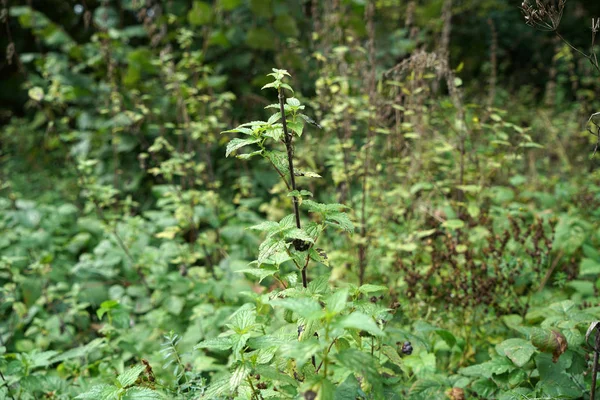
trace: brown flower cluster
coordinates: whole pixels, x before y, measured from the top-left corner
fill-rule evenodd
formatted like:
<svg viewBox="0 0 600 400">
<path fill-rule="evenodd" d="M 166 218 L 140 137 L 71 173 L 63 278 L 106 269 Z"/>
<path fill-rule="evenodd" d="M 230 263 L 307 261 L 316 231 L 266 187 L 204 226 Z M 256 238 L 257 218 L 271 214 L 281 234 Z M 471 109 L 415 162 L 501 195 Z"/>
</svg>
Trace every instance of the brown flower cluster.
<svg viewBox="0 0 600 400">
<path fill-rule="evenodd" d="M 399 259 L 397 266 L 403 275 L 407 286 L 406 294 L 408 298 L 419 298 L 429 302 L 437 302 L 447 307 L 469 308 L 481 305 L 495 307 L 497 314 L 521 312 L 528 305 L 519 305 L 517 299 L 516 286 L 537 286 L 545 273 L 549 254 L 552 248 L 553 226 L 540 219 L 536 219 L 530 223 L 516 217 L 509 217 L 509 227 L 501 232 L 494 233 L 492 220 L 482 215 L 478 221 L 470 221 L 475 225 L 486 227 L 491 233 L 487 239 L 487 245 L 480 248 L 462 245 L 455 236 L 449 234 L 428 239 L 427 244 L 430 248 L 431 259 L 425 262 L 431 265 L 422 267 L 423 261 L 416 258 L 409 261 Z"/>
<path fill-rule="evenodd" d="M 562 18 L 566 0 L 535 0 L 535 4 L 532 0 L 524 0 L 521 6 L 522 11 L 526 20 L 526 24 L 538 29 L 548 31 L 556 31 L 560 24 Z"/>
</svg>

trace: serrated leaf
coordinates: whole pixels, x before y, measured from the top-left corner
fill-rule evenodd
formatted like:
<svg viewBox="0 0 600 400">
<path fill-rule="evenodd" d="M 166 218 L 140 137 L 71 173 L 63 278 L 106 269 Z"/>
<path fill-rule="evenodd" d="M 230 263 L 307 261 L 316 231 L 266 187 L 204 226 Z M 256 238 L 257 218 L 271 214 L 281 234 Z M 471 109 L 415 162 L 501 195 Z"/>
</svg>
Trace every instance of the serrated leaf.
<svg viewBox="0 0 600 400">
<path fill-rule="evenodd" d="M 299 316 L 310 320 L 319 318 L 323 315 L 323 311 L 321 306 L 316 300 L 309 298 L 287 298 L 283 299 L 277 299 L 270 302 L 274 307 L 279 306 L 294 312 Z"/>
<path fill-rule="evenodd" d="M 228 157 L 232 152 L 237 150 L 248 145 L 256 143 L 260 141 L 259 139 L 255 138 L 244 139 L 238 138 L 233 138 L 228 144 L 226 150 L 226 157 Z"/>
<path fill-rule="evenodd" d="M 314 172 L 309 171 L 295 170 L 295 176 L 300 176 L 314 178 L 321 178 L 322 176 Z"/>
<path fill-rule="evenodd" d="M 291 86 L 287 85 L 289 84 L 281 83 L 280 87 L 284 88 L 292 92 L 293 94 L 294 92 L 294 91 Z"/>
<path fill-rule="evenodd" d="M 500 375 L 506 372 L 514 370 L 515 368 L 514 364 L 506 357 L 495 357 L 490 360 L 483 363 L 470 366 L 460 369 L 459 372 L 463 375 L 471 377 L 481 377 L 489 379 L 494 375 Z"/>
<path fill-rule="evenodd" d="M 264 153 L 265 158 L 267 158 L 282 174 L 287 175 L 289 174 L 289 166 L 287 158 L 287 154 L 280 151 L 268 151 Z"/>
<path fill-rule="evenodd" d="M 588 275 L 600 275 L 600 262 L 598 262 L 592 259 L 588 258 L 585 258 L 581 261 L 580 266 L 580 274 L 581 276 Z"/>
<path fill-rule="evenodd" d="M 89 355 L 93 351 L 105 344 L 105 338 L 98 338 L 93 340 L 89 343 L 83 346 L 71 349 L 51 359 L 49 363 L 55 363 L 64 361 L 70 359 L 82 357 Z"/>
<path fill-rule="evenodd" d="M 280 271 L 276 266 L 264 265 L 259 268 L 252 268 L 244 269 L 236 271 L 238 273 L 245 273 L 250 274 L 254 276 L 259 279 L 259 283 L 263 281 L 266 277 L 272 276 L 278 273 Z"/>
<path fill-rule="evenodd" d="M 285 251 L 287 247 L 285 241 L 273 238 L 269 238 L 263 242 L 259 247 L 258 261 L 260 265 L 261 264 L 267 262 L 269 258 L 276 253 Z"/>
<path fill-rule="evenodd" d="M 289 129 L 290 129 L 297 134 L 298 137 L 302 136 L 304 125 L 302 122 L 296 121 L 297 122 L 291 121 L 287 121 L 287 125 Z"/>
<path fill-rule="evenodd" d="M 357 289 L 361 293 L 368 294 L 376 292 L 388 292 L 389 288 L 386 286 L 377 285 L 369 284 L 364 284 Z"/>
<path fill-rule="evenodd" d="M 163 399 L 163 396 L 158 392 L 149 388 L 145 387 L 134 387 L 127 390 L 123 396 L 121 400 L 152 400 Z"/>
<path fill-rule="evenodd" d="M 364 331 L 369 333 L 375 336 L 383 336 L 384 332 L 380 329 L 372 318 L 360 312 L 356 311 L 348 315 L 341 318 L 337 321 L 335 325 L 341 328 L 348 329 L 356 329 L 360 331 Z"/>
<path fill-rule="evenodd" d="M 193 349 L 207 349 L 223 351 L 232 348 L 233 344 L 230 337 L 216 337 L 218 338 L 213 338 L 205 340 L 197 344 Z"/>
<path fill-rule="evenodd" d="M 118 375 L 117 380 L 120 383 L 121 387 L 126 387 L 134 384 L 138 378 L 141 373 L 145 370 L 145 366 L 141 364 L 138 364 Z"/>
<path fill-rule="evenodd" d="M 376 365 L 376 360 L 369 354 L 352 348 L 340 352 L 334 356 L 339 363 L 351 371 L 362 375 L 372 384 L 379 382 L 379 374 Z"/>
<path fill-rule="evenodd" d="M 259 224 L 246 228 L 248 229 L 255 230 L 265 232 L 272 232 L 276 231 L 279 227 L 279 223 L 272 221 L 264 221 Z"/>
<path fill-rule="evenodd" d="M 298 382 L 294 379 L 288 375 L 283 373 L 272 367 L 267 365 L 258 365 L 255 369 L 257 373 L 263 377 L 272 381 L 281 382 L 285 383 L 292 386 L 298 386 Z"/>
<path fill-rule="evenodd" d="M 326 310 L 332 313 L 337 314 L 344 310 L 346 306 L 349 293 L 347 289 L 337 289 L 326 301 Z"/>
<path fill-rule="evenodd" d="M 279 83 L 275 81 L 264 85 L 261 89 L 262 90 L 269 88 L 278 88 L 280 84 L 281 83 Z"/>
<path fill-rule="evenodd" d="M 260 150 L 249 153 L 245 153 L 237 155 L 237 158 L 244 160 L 247 160 L 255 156 L 259 155 L 263 153 L 263 150 Z"/>
<path fill-rule="evenodd" d="M 224 377 L 214 381 L 213 380 L 204 393 L 204 397 L 208 399 L 215 399 L 222 398 L 225 394 L 229 392 L 230 383 L 230 376 Z"/>
<path fill-rule="evenodd" d="M 425 398 L 429 399 L 440 398 L 448 387 L 442 379 L 427 378 L 425 379 L 419 379 L 411 386 L 410 391 L 411 398 L 416 395 L 420 398 Z M 443 396 L 446 398 L 448 396 Z"/>
<path fill-rule="evenodd" d="M 118 398 L 119 388 L 113 385 L 103 384 L 94 386 L 86 392 L 82 393 L 75 397 L 75 399 L 92 400 L 113 400 Z"/>
<path fill-rule="evenodd" d="M 253 134 L 253 130 L 249 128 L 241 127 L 239 127 L 234 129 L 223 131 L 222 130 L 221 134 L 226 133 L 242 133 L 247 135 L 251 135 Z"/>
<path fill-rule="evenodd" d="M 296 107 L 300 106 L 301 105 L 300 101 L 296 98 L 295 97 L 291 97 L 286 99 L 286 103 L 291 106 Z"/>
<path fill-rule="evenodd" d="M 333 213 L 326 215 L 326 221 L 332 225 L 345 231 L 350 233 L 354 232 L 354 226 L 348 215 L 345 213 L 340 212 L 338 213 Z"/>
<path fill-rule="evenodd" d="M 256 319 L 256 311 L 254 310 L 240 309 L 230 317 L 231 323 L 227 324 L 227 326 L 238 334 L 242 334 L 250 332 L 255 325 Z"/>
<path fill-rule="evenodd" d="M 294 228 L 286 232 L 285 237 L 287 239 L 298 239 L 306 242 L 313 243 L 315 243 L 314 242 L 313 238 L 304 231 L 304 230 L 296 228 Z"/>
<path fill-rule="evenodd" d="M 311 118 L 303 114 L 298 114 L 303 120 L 312 125 L 318 128 L 318 129 L 322 129 L 322 126 L 314 120 Z"/>
<path fill-rule="evenodd" d="M 268 119 L 267 123 L 270 124 L 270 125 L 275 123 L 281 119 L 281 112 L 276 112 L 275 114 L 271 115 L 272 116 Z"/>
<path fill-rule="evenodd" d="M 382 350 L 383 354 L 387 356 L 390 361 L 391 362 L 396 365 L 400 367 L 403 367 L 403 362 L 396 349 L 388 345 L 383 345 Z"/>
<path fill-rule="evenodd" d="M 242 382 L 249 374 L 251 370 L 246 364 L 241 364 L 236 368 L 231 377 L 229 381 L 230 389 L 231 391 L 235 391 Z"/>
<path fill-rule="evenodd" d="M 496 346 L 496 351 L 501 355 L 505 355 L 516 365 L 520 367 L 524 366 L 531 358 L 531 357 L 535 352 L 535 348 L 532 343 L 526 340 L 517 338 L 513 338 L 504 341 Z"/>
</svg>

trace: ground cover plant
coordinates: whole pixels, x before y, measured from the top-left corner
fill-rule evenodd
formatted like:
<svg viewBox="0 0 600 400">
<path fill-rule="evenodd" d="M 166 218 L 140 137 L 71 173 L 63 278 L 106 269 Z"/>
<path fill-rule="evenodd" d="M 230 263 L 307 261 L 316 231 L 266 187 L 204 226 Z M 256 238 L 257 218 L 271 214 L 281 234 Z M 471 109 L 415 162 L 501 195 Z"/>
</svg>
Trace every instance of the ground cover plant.
<svg viewBox="0 0 600 400">
<path fill-rule="evenodd" d="M 0 12 L 0 192 L 0 398 L 15 399 L 507 399 L 596 399 L 600 344 L 600 174 L 596 165 L 600 118 L 596 35 L 600 27 L 600 5 L 574 0 L 508 2 L 502 1 L 288 0 L 148 0 L 22 1 L 0 0 Z"/>
</svg>

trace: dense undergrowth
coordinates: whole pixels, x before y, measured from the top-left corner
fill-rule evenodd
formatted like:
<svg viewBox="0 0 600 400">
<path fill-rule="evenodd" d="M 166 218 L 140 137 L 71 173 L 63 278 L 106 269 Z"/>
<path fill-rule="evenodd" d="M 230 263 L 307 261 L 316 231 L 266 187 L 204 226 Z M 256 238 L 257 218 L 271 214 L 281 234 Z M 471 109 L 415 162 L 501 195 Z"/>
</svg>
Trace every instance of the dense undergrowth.
<svg viewBox="0 0 600 400">
<path fill-rule="evenodd" d="M 466 50 L 450 46 L 452 22 L 471 3 L 368 1 L 297 2 L 275 1 L 130 1 L 77 3 L 60 24 L 32 6 L 1 3 L 6 27 L 31 36 L 34 49 L 11 39 L 6 60 L 15 70 L 23 105 L 2 111 L 0 142 L 0 398 L 17 399 L 535 399 L 592 397 L 594 349 L 600 317 L 600 210 L 600 175 L 592 155 L 595 140 L 582 124 L 596 108 L 597 75 L 572 46 L 557 41 L 543 94 L 535 84 L 518 89 L 504 82 L 512 67 L 503 64 L 498 32 L 522 29 L 490 16 L 484 78 L 478 77 Z M 510 19 L 512 11 L 492 0 L 481 3 L 481 12 Z M 454 50 L 466 59 L 455 61 Z"/>
</svg>

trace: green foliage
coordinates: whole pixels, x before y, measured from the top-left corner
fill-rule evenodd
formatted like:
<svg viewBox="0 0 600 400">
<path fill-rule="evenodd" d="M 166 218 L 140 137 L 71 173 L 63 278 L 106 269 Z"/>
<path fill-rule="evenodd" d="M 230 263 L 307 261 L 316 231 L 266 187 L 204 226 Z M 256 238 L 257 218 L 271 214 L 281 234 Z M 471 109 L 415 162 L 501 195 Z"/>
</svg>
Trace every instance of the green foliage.
<svg viewBox="0 0 600 400">
<path fill-rule="evenodd" d="M 444 2 L 368 1 L 317 2 L 220 0 L 152 2 L 137 1 L 72 3 L 49 0 L 28 5 L 2 4 L 0 20 L 13 34 L 0 36 L 0 48 L 7 49 L 0 97 L 10 100 L 0 113 L 0 399 L 340 399 L 587 398 L 591 387 L 591 342 L 600 313 L 597 300 L 600 283 L 600 176 L 589 158 L 596 140 L 581 125 L 597 105 L 592 67 L 575 62 L 581 54 L 528 32 L 517 9 L 496 0 L 455 4 L 446 16 Z M 573 22 L 582 11 L 600 12 L 584 2 L 576 13 L 564 12 L 565 35 L 584 30 Z M 449 49 L 441 48 L 443 32 L 452 32 Z"/>
</svg>

